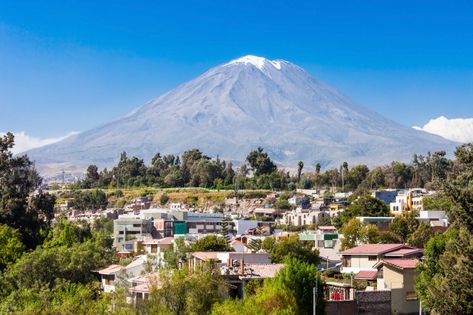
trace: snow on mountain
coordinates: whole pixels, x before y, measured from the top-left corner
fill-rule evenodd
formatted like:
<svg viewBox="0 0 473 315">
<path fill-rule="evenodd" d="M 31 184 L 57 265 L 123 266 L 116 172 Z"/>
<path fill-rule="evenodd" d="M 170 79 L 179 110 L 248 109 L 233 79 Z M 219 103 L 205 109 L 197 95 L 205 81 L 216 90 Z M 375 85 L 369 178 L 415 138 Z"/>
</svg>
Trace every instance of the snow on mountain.
<svg viewBox="0 0 473 315">
<path fill-rule="evenodd" d="M 283 60 L 271 60 L 254 56 L 245 56 L 211 69 L 198 77 L 183 84 L 133 111 L 121 119 L 68 138 L 60 142 L 27 152 L 40 165 L 62 165 L 67 164 L 84 166 L 93 163 L 103 167 L 112 165 L 118 160 L 120 152 L 125 151 L 130 155 L 136 155 L 149 161 L 156 152 L 167 154 L 180 154 L 187 149 L 198 148 L 207 154 L 237 161 L 243 161 L 249 151 L 262 145 L 278 163 L 293 167 L 298 160 L 303 160 L 307 166 L 319 162 L 324 166 L 335 166 L 344 161 L 374 165 L 389 163 L 394 160 L 409 161 L 414 153 L 424 153 L 441 149 L 451 151 L 456 144 L 440 137 L 398 124 L 376 113 L 356 104 L 332 88 L 319 81 L 299 66 Z"/>
</svg>

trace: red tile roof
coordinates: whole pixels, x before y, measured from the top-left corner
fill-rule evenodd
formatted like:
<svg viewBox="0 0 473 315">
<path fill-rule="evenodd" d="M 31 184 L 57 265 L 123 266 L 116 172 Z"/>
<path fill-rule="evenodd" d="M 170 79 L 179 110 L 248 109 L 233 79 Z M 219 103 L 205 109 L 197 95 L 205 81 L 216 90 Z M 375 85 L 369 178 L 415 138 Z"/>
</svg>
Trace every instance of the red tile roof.
<svg viewBox="0 0 473 315">
<path fill-rule="evenodd" d="M 395 257 L 402 257 L 423 252 L 423 250 L 419 248 L 405 248 L 390 252 L 388 253 L 384 256 Z"/>
<path fill-rule="evenodd" d="M 387 265 L 395 267 L 401 269 L 414 269 L 418 263 L 420 261 L 416 259 L 386 259 L 381 262 Z"/>
<path fill-rule="evenodd" d="M 398 250 L 406 247 L 408 247 L 403 244 L 364 244 L 341 252 L 342 255 L 378 255 Z"/>
<path fill-rule="evenodd" d="M 172 245 L 174 241 L 174 238 L 172 237 L 165 237 L 167 238 L 157 239 L 151 239 L 143 241 L 143 245 L 152 245 L 150 244 L 157 245 Z"/>
<path fill-rule="evenodd" d="M 355 279 L 358 280 L 376 280 L 377 278 L 378 271 L 360 271 L 355 275 Z"/>
<path fill-rule="evenodd" d="M 119 271 L 123 269 L 123 266 L 114 264 L 111 265 L 105 268 L 101 269 L 97 271 L 99 274 L 108 275 L 114 274 Z"/>
</svg>

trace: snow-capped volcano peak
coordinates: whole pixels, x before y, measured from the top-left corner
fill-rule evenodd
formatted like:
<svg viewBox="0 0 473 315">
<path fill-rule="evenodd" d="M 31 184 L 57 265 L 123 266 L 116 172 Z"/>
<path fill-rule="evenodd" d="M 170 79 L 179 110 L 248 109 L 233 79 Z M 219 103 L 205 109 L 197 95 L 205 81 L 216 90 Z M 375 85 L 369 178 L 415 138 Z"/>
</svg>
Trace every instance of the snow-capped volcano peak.
<svg viewBox="0 0 473 315">
<path fill-rule="evenodd" d="M 270 65 L 279 70 L 281 69 L 281 60 L 269 60 L 263 57 L 256 56 L 252 55 L 247 55 L 231 61 L 226 65 L 239 64 L 249 64 L 254 66 L 261 70 L 267 65 Z"/>
<path fill-rule="evenodd" d="M 93 164 L 103 167 L 114 165 L 123 151 L 149 161 L 158 151 L 162 154 L 181 154 L 188 149 L 197 148 L 209 155 L 240 162 L 244 161 L 248 152 L 260 146 L 264 147 L 275 161 L 287 166 L 294 166 L 299 159 L 310 165 L 320 163 L 325 167 L 337 167 L 344 161 L 353 164 L 381 165 L 395 160 L 409 161 L 414 153 L 425 154 L 429 151 L 451 150 L 455 144 L 437 136 L 400 125 L 354 103 L 332 88 L 319 81 L 301 67 L 280 59 L 272 60 L 249 55 L 234 60 L 214 68 L 147 103 L 121 119 L 52 144 L 27 152 L 42 167 L 57 167 L 68 163 L 83 167 Z"/>
</svg>

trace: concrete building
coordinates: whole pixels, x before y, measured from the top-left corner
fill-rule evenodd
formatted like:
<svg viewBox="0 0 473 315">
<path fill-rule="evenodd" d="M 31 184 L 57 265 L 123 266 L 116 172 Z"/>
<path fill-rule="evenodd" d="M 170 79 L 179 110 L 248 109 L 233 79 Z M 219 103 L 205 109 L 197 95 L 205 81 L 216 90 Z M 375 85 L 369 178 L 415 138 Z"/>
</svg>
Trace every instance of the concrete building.
<svg viewBox="0 0 473 315">
<path fill-rule="evenodd" d="M 154 228 L 152 220 L 148 219 L 144 219 L 139 216 L 131 215 L 120 215 L 118 219 L 114 220 L 114 241 L 113 245 L 118 252 L 125 251 L 130 251 L 130 252 L 134 250 L 134 241 L 153 237 Z"/>
</svg>

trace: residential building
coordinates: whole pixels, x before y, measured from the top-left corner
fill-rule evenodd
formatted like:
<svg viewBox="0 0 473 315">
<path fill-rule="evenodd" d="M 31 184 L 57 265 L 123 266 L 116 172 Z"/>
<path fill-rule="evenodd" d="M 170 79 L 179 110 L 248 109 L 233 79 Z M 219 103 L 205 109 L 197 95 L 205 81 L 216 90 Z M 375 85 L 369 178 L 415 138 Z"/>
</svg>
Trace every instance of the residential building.
<svg viewBox="0 0 473 315">
<path fill-rule="evenodd" d="M 145 269 L 146 263 L 150 263 L 147 255 L 140 255 L 135 257 L 133 261 L 129 264 L 125 266 L 117 265 L 111 265 L 105 268 L 95 271 L 100 275 L 102 288 L 104 292 L 114 292 L 116 289 L 116 285 L 130 278 L 135 277 L 141 274 Z"/>
<path fill-rule="evenodd" d="M 255 220 L 233 220 L 234 231 L 236 236 L 239 236 L 247 233 L 248 230 L 257 228 L 259 226 L 259 222 Z"/>
<path fill-rule="evenodd" d="M 289 204 L 294 205 L 292 206 L 300 207 L 304 209 L 306 209 L 310 208 L 310 201 L 308 197 L 304 196 L 298 196 L 296 195 L 288 199 Z"/>
<path fill-rule="evenodd" d="M 167 238 L 157 239 L 150 239 L 143 241 L 142 245 L 146 253 L 151 254 L 155 254 L 160 255 L 166 251 L 170 251 L 173 250 L 174 242 L 174 238 L 172 237 L 165 237 Z"/>
<path fill-rule="evenodd" d="M 205 263 L 209 263 L 214 264 L 217 266 L 221 266 L 225 264 L 232 266 L 234 262 L 238 261 L 238 262 L 242 261 L 247 264 L 270 264 L 271 262 L 270 255 L 267 253 L 256 253 L 234 252 L 194 252 L 190 254 L 189 265 L 190 270 L 194 270 L 201 266 Z"/>
<path fill-rule="evenodd" d="M 395 202 L 397 194 L 398 194 L 397 190 L 393 189 L 391 190 L 373 191 L 371 196 L 382 200 L 387 204 L 385 205 L 389 205 L 394 202 Z"/>
<path fill-rule="evenodd" d="M 365 244 L 340 252 L 342 264 L 341 271 L 343 273 L 351 273 L 356 274 L 361 271 L 375 271 L 377 270 L 375 266 L 378 262 L 386 258 L 399 259 L 406 259 L 419 258 L 423 255 L 423 250 L 402 244 Z"/>
<path fill-rule="evenodd" d="M 281 218 L 285 212 L 284 210 L 280 210 L 272 208 L 257 208 L 253 210 L 253 213 L 258 220 L 274 220 L 277 218 Z"/>
<path fill-rule="evenodd" d="M 378 285 L 377 286 L 378 290 L 387 289 L 391 290 L 391 312 L 394 314 L 413 314 L 419 312 L 419 301 L 415 292 L 415 279 L 419 273 L 416 270 L 416 266 L 420 261 L 416 259 L 385 259 L 376 264 L 379 271 Z"/>
<path fill-rule="evenodd" d="M 282 220 L 283 224 L 298 226 L 318 224 L 321 220 L 330 218 L 329 212 L 325 211 L 297 208 L 288 212 L 284 213 Z"/>
<path fill-rule="evenodd" d="M 130 251 L 130 252 L 134 250 L 134 243 L 136 240 L 140 240 L 153 237 L 154 228 L 152 220 L 148 219 L 144 219 L 139 216 L 131 215 L 120 215 L 118 219 L 114 220 L 114 241 L 113 245 L 118 252 L 125 251 Z"/>
<path fill-rule="evenodd" d="M 390 203 L 390 210 L 393 214 L 398 215 L 402 214 L 403 212 L 415 210 L 421 211 L 425 209 L 423 209 L 423 198 L 426 196 L 430 196 L 434 194 L 434 192 L 423 189 L 418 188 L 416 189 L 412 189 L 401 191 L 397 194 L 395 201 Z"/>
<path fill-rule="evenodd" d="M 321 262 L 318 269 L 327 269 L 336 267 L 340 265 L 340 258 L 339 254 L 340 246 L 340 236 L 334 226 L 319 226 L 315 232 L 304 232 L 299 234 L 300 240 L 305 241 L 313 241 L 314 247 L 319 251 L 319 255 Z"/>
</svg>

